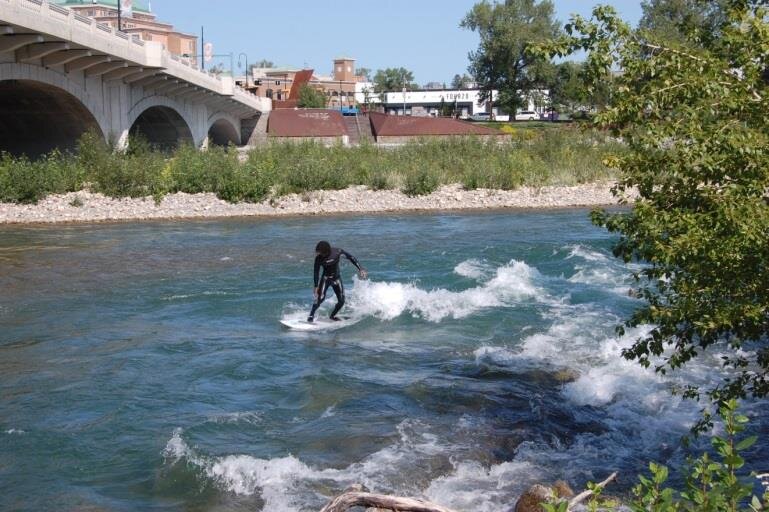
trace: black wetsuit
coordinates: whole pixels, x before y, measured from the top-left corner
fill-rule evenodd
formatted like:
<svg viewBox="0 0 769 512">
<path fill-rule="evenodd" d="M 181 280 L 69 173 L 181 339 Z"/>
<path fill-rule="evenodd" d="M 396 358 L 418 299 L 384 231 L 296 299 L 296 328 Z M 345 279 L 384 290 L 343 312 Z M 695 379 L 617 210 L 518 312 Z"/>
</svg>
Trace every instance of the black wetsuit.
<svg viewBox="0 0 769 512">
<path fill-rule="evenodd" d="M 316 256 L 314 264 L 314 284 L 316 289 L 318 289 L 318 294 L 314 303 L 309 318 L 313 318 L 318 308 L 325 299 L 328 288 L 332 287 L 336 296 L 338 301 L 329 317 L 334 318 L 344 305 L 345 301 L 344 288 L 342 282 L 339 268 L 339 264 L 342 256 L 346 257 L 360 272 L 361 267 L 355 257 L 343 250 L 338 248 L 332 248 L 327 258 L 320 255 Z M 321 276 L 320 273 L 320 268 L 324 269 Z"/>
</svg>

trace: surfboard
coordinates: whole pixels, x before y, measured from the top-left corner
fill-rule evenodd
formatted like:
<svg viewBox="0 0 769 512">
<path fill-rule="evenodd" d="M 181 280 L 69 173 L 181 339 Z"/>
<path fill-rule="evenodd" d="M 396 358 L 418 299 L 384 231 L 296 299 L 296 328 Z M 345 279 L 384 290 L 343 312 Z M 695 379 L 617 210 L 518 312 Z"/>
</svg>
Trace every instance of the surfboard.
<svg viewBox="0 0 769 512">
<path fill-rule="evenodd" d="M 318 317 L 311 323 L 307 321 L 306 317 L 288 317 L 280 320 L 281 324 L 291 330 L 308 332 L 319 331 L 328 331 L 337 330 L 355 324 L 358 320 L 347 317 L 340 317 L 341 321 L 333 321 L 326 317 Z"/>
</svg>

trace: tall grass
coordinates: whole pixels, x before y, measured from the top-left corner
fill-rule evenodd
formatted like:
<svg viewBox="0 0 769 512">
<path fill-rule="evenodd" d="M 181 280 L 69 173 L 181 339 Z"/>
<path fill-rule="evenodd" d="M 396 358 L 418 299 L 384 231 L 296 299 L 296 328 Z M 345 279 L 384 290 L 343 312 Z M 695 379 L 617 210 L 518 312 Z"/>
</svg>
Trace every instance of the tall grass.
<svg viewBox="0 0 769 512">
<path fill-rule="evenodd" d="M 554 130 L 518 130 L 510 134 L 510 141 L 501 144 L 474 138 L 423 140 L 393 148 L 384 148 L 369 144 L 348 148 L 340 146 L 327 147 L 313 142 L 272 144 L 252 150 L 245 159 L 240 158 L 237 149 L 214 147 L 202 152 L 190 146 L 183 146 L 170 153 L 157 151 L 140 139 L 132 140 L 127 151 L 119 153 L 95 135 L 85 134 L 73 155 L 54 152 L 38 160 L 0 155 L 0 202 L 33 203 L 48 195 L 87 189 L 114 197 L 162 196 L 174 192 L 198 193 L 207 192 L 231 202 L 258 202 L 271 195 L 342 189 L 352 185 L 364 185 L 374 189 L 399 189 L 410 195 L 428 194 L 443 184 L 459 183 L 467 189 L 485 188 L 510 190 L 522 186 L 569 185 L 613 178 L 611 171 L 600 163 L 606 154 L 622 152 L 622 146 L 607 141 L 602 134 L 571 129 Z"/>
</svg>

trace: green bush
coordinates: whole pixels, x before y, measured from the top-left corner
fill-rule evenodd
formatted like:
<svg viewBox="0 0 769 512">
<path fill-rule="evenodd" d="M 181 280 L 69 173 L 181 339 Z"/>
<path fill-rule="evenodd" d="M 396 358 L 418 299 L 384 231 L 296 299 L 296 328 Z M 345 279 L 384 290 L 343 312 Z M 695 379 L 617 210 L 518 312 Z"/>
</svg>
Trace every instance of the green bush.
<svg viewBox="0 0 769 512">
<path fill-rule="evenodd" d="M 436 173 L 427 168 L 409 172 L 405 178 L 405 183 L 402 189 L 403 193 L 410 196 L 426 195 L 431 193 L 437 189 L 439 185 L 439 179 Z"/>
<path fill-rule="evenodd" d="M 35 203 L 50 194 L 57 194 L 80 190 L 83 186 L 84 175 L 81 169 L 75 164 L 70 156 L 54 151 L 40 160 L 31 161 L 25 157 L 14 157 L 6 153 L 0 154 L 0 202 L 25 203 Z"/>
<path fill-rule="evenodd" d="M 89 133 L 79 142 L 77 163 L 84 171 L 93 191 L 112 197 L 139 197 L 152 196 L 159 198 L 168 191 L 168 184 L 163 172 L 165 167 L 165 154 L 154 150 L 150 146 L 143 138 L 137 137 L 130 140 L 128 150 L 123 153 L 114 151 L 109 145 Z"/>
</svg>

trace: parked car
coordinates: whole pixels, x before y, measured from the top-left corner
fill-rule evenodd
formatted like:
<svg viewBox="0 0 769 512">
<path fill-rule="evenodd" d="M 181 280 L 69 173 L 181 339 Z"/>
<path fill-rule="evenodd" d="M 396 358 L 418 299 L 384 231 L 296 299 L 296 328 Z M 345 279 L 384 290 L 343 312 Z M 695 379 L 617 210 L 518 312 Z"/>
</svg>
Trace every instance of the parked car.
<svg viewBox="0 0 769 512">
<path fill-rule="evenodd" d="M 470 118 L 470 120 L 475 121 L 490 121 L 491 117 L 490 113 L 484 112 L 480 112 L 473 114 Z"/>
<path fill-rule="evenodd" d="M 515 114 L 515 121 L 530 121 L 539 119 L 539 114 L 533 111 L 521 111 Z"/>
</svg>

